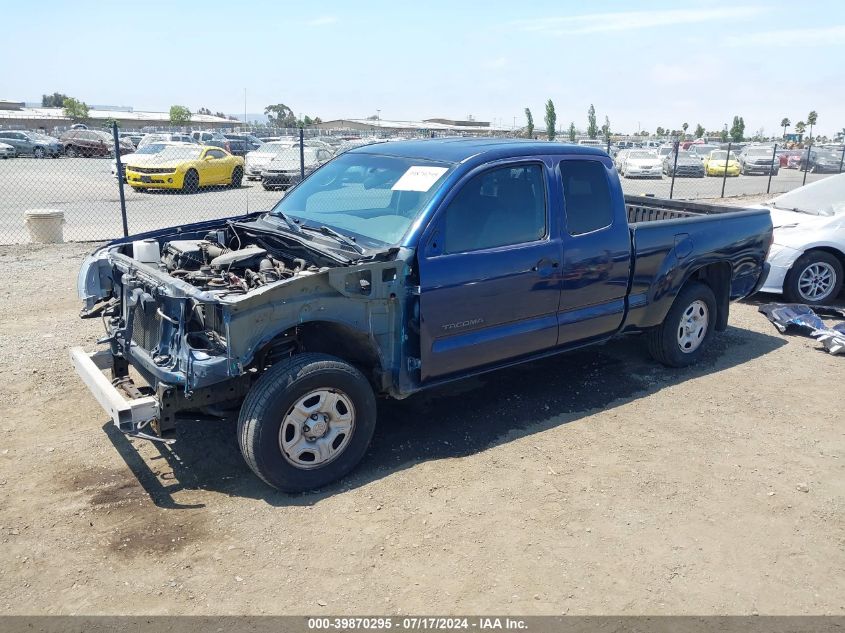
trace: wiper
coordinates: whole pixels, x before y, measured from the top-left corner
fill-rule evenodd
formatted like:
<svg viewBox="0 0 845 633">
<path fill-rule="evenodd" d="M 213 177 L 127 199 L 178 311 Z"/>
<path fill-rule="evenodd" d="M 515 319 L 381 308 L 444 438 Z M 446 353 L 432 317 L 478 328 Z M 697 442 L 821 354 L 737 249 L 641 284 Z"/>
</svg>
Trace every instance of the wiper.
<svg viewBox="0 0 845 633">
<path fill-rule="evenodd" d="M 302 233 L 302 227 L 281 211 L 271 211 L 270 215 L 281 218 L 288 226 L 291 230 L 297 233 Z"/>
<path fill-rule="evenodd" d="M 358 253 L 362 254 L 365 252 L 363 248 L 354 241 L 354 239 L 342 234 L 328 226 L 323 225 L 319 227 L 315 227 L 306 225 L 303 225 L 299 228 L 303 229 L 321 233 L 321 234 L 333 237 L 339 242 L 350 247 Z"/>
</svg>

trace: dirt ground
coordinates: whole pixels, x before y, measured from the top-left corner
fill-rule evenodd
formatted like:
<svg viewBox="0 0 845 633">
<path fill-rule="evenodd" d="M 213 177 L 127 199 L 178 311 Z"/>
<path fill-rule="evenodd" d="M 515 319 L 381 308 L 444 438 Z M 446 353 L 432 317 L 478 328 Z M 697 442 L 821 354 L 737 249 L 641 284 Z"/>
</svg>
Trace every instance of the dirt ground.
<svg viewBox="0 0 845 633">
<path fill-rule="evenodd" d="M 642 341 L 633 338 L 486 376 L 400 402 L 380 404 L 380 426 L 364 463 L 346 481 L 317 493 L 291 497 L 273 491 L 252 475 L 239 457 L 233 421 L 186 421 L 169 449 L 118 434 L 71 369 L 66 349 L 73 344 L 93 349 L 102 324 L 78 319 L 74 277 L 88 245 L 0 248 L 4 276 L 0 336 L 0 614 L 350 614 L 405 613 L 618 614 L 845 614 L 845 393 L 845 359 L 827 355 L 814 340 L 780 335 L 752 303 L 734 305 L 728 331 L 719 336 L 701 366 L 673 371 L 649 361 Z"/>
</svg>

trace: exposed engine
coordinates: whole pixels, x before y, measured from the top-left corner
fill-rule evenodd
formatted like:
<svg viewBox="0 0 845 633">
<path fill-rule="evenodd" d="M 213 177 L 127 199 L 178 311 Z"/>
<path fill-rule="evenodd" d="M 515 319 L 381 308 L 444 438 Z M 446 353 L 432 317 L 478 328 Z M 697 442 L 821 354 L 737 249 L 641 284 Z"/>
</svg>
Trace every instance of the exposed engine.
<svg viewBox="0 0 845 633">
<path fill-rule="evenodd" d="M 240 244 L 225 246 L 225 231 L 215 231 L 207 234 L 204 239 L 171 240 L 160 246 L 156 240 L 137 241 L 133 244 L 134 258 L 149 264 L 156 264 L 175 278 L 181 279 L 203 290 L 220 290 L 230 292 L 245 292 L 264 285 L 301 275 L 312 274 L 321 270 L 300 258 L 286 258 L 278 253 L 271 253 L 266 249 L 255 244 Z"/>
</svg>

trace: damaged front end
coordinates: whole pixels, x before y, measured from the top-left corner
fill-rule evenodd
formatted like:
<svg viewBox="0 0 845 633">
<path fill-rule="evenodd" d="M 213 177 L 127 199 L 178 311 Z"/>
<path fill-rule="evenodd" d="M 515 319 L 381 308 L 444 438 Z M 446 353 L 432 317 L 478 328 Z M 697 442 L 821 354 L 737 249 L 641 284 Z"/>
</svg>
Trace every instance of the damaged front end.
<svg viewBox="0 0 845 633">
<path fill-rule="evenodd" d="M 381 350 L 401 324 L 399 312 L 392 307 L 402 295 L 396 261 L 353 261 L 318 243 L 311 245 L 303 238 L 266 231 L 258 219 L 240 218 L 171 229 L 114 242 L 88 256 L 79 273 L 78 290 L 83 303 L 82 318 L 102 318 L 107 335 L 98 342 L 108 345 L 108 350 L 92 354 L 75 347 L 70 354 L 79 374 L 122 432 L 147 439 L 168 438 L 175 429 L 177 414 L 189 410 L 219 411 L 238 405 L 260 373 L 277 359 L 299 352 L 298 326 L 317 316 L 345 324 L 353 331 L 369 332 L 373 350 Z M 377 367 L 394 365 L 392 359 L 376 358 Z M 129 373 L 133 367 L 142 381 Z"/>
</svg>

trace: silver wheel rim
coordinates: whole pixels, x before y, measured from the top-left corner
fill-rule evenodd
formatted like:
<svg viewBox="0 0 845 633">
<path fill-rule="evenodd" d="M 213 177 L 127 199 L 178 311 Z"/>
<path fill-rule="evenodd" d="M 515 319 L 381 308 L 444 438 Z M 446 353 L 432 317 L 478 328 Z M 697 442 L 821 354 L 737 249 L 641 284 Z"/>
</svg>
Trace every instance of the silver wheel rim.
<svg viewBox="0 0 845 633">
<path fill-rule="evenodd" d="M 301 469 L 312 469 L 326 465 L 338 457 L 349 444 L 355 427 L 355 410 L 350 398 L 340 390 L 324 388 L 311 391 L 297 400 L 285 414 L 279 432 L 279 444 L 283 457 L 292 465 Z"/>
<path fill-rule="evenodd" d="M 677 339 L 679 347 L 683 353 L 691 353 L 697 350 L 701 345 L 706 335 L 709 321 L 709 312 L 706 303 L 700 300 L 696 300 L 685 309 L 681 317 L 681 320 L 678 326 Z"/>
<path fill-rule="evenodd" d="M 830 264 L 823 262 L 816 262 L 806 267 L 799 276 L 798 283 L 798 292 L 802 299 L 806 301 L 817 301 L 826 298 L 831 292 L 836 283 L 836 272 Z"/>
</svg>

